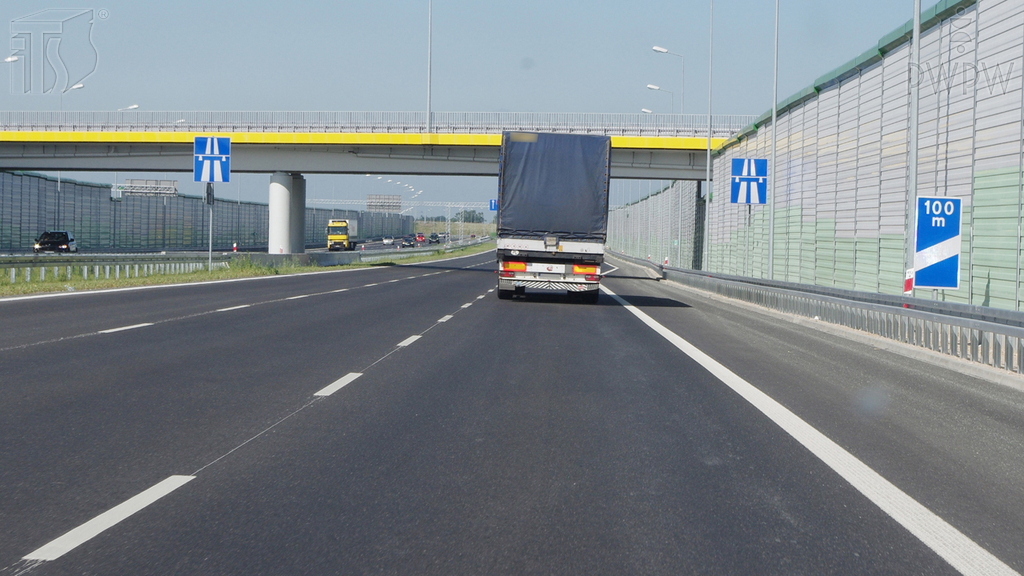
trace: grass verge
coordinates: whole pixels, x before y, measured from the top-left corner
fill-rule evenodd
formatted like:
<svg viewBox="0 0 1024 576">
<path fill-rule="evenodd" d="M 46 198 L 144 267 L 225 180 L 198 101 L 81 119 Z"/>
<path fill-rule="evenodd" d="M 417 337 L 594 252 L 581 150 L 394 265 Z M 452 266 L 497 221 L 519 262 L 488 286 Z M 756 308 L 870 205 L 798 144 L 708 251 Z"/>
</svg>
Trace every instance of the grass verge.
<svg viewBox="0 0 1024 576">
<path fill-rule="evenodd" d="M 335 267 L 303 266 L 286 264 L 278 267 L 257 264 L 244 257 L 233 260 L 228 268 L 216 269 L 210 272 L 204 270 L 188 273 L 125 278 L 95 279 L 84 280 L 79 276 L 68 279 L 63 276 L 55 278 L 51 272 L 44 281 L 34 280 L 30 282 L 23 281 L 23 273 L 19 274 L 18 281 L 11 284 L 7 270 L 0 278 L 0 297 L 27 295 L 31 294 L 95 290 L 142 286 L 190 283 L 230 279 L 326 271 L 338 269 L 350 269 L 424 262 L 485 252 L 494 248 L 494 241 L 449 252 L 442 250 L 407 258 L 385 259 L 363 263 L 357 263 Z M 34 277 L 39 270 L 33 270 Z"/>
</svg>

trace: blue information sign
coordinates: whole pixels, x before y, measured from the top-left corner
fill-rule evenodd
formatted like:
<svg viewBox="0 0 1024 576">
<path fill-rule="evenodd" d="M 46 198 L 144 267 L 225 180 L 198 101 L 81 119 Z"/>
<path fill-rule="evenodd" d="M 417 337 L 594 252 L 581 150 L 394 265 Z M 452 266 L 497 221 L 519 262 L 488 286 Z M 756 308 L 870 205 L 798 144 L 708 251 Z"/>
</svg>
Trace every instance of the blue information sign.
<svg viewBox="0 0 1024 576">
<path fill-rule="evenodd" d="M 210 137 L 195 137 L 194 144 L 194 182 L 229 182 L 230 172 L 230 138 Z"/>
<path fill-rule="evenodd" d="M 755 159 L 733 158 L 732 162 L 731 185 L 731 203 L 748 204 L 765 204 L 767 196 L 767 178 L 768 166 L 767 159 Z"/>
<path fill-rule="evenodd" d="M 962 200 L 958 198 L 918 196 L 917 201 L 917 214 L 915 234 L 914 286 L 920 288 L 960 289 L 961 219 Z"/>
<path fill-rule="evenodd" d="M 495 199 L 490 199 L 489 203 L 489 207 L 490 211 L 497 211 L 498 209 L 498 201 Z"/>
</svg>

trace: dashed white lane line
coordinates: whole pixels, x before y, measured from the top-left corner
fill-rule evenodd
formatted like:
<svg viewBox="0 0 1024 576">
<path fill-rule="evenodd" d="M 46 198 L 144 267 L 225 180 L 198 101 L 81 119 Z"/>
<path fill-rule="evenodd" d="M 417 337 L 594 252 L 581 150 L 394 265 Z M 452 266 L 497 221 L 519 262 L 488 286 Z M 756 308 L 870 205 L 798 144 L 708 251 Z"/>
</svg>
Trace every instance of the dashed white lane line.
<svg viewBox="0 0 1024 576">
<path fill-rule="evenodd" d="M 447 321 L 452 319 L 454 317 L 451 315 L 445 315 L 445 316 L 441 318 L 436 322 L 441 323 L 447 322 Z"/>
<path fill-rule="evenodd" d="M 371 287 L 376 286 L 379 284 L 375 283 L 371 283 L 363 286 L 364 287 Z"/>
<path fill-rule="evenodd" d="M 251 305 L 247 304 L 245 305 L 241 305 L 230 307 L 214 310 L 217 312 L 223 312 L 236 310 L 250 307 Z"/>
<path fill-rule="evenodd" d="M 388 283 L 394 283 L 399 281 L 402 279 L 395 279 L 388 281 Z"/>
<path fill-rule="evenodd" d="M 350 373 L 345 376 L 315 393 L 314 396 L 329 396 L 341 389 L 343 387 L 360 377 L 363 373 Z"/>
<path fill-rule="evenodd" d="M 460 307 L 464 309 L 469 307 L 472 306 L 473 303 L 471 302 L 469 303 L 464 304 Z"/>
<path fill-rule="evenodd" d="M 112 333 L 144 327 L 153 325 L 153 323 L 142 323 L 134 325 L 126 326 L 104 330 L 97 331 L 100 334 L 107 334 Z"/>
<path fill-rule="evenodd" d="M 344 292 L 350 290 L 347 288 L 344 288 L 340 289 L 332 291 L 332 293 L 337 293 Z"/>
<path fill-rule="evenodd" d="M 305 294 L 307 295 L 299 295 L 285 298 L 285 300 L 295 300 L 309 297 L 311 295 Z"/>
<path fill-rule="evenodd" d="M 408 338 L 397 344 L 398 347 L 405 347 L 411 344 L 421 338 L 421 335 L 413 335 Z"/>
<path fill-rule="evenodd" d="M 601 289 L 635 316 L 685 354 L 694 360 L 769 418 L 876 505 L 949 563 L 953 567 L 965 575 L 1020 575 L 1014 570 L 917 501 L 785 407 L 676 334 L 602 285 Z"/>
<path fill-rule="evenodd" d="M 486 292 L 490 293 L 494 292 L 495 289 L 493 288 L 491 289 L 490 289 Z"/>
<path fill-rule="evenodd" d="M 481 295 L 477 297 L 477 301 L 478 300 L 482 299 L 486 297 L 485 295 Z"/>
<path fill-rule="evenodd" d="M 192 480 L 196 476 L 176 475 L 168 478 L 72 530 L 23 557 L 23 560 L 51 561 L 56 559 L 98 535 Z"/>
</svg>

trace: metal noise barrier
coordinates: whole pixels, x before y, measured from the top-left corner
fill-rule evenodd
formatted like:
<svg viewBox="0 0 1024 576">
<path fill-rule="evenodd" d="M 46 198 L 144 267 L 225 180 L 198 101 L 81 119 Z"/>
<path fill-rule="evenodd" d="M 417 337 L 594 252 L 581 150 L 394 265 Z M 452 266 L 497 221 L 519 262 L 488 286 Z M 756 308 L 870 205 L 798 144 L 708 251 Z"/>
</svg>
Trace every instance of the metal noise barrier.
<svg viewBox="0 0 1024 576">
<path fill-rule="evenodd" d="M 981 307 L 936 302 L 921 299 L 863 293 L 863 297 L 877 302 L 860 301 L 816 292 L 829 290 L 822 287 L 808 286 L 809 291 L 765 285 L 764 281 L 751 282 L 704 272 L 660 266 L 615 252 L 616 257 L 651 267 L 661 272 L 663 277 L 698 289 L 772 309 L 854 329 L 962 359 L 1020 374 L 1024 368 L 1024 314 Z M 999 322 L 983 320 L 976 317 L 988 317 Z"/>
</svg>

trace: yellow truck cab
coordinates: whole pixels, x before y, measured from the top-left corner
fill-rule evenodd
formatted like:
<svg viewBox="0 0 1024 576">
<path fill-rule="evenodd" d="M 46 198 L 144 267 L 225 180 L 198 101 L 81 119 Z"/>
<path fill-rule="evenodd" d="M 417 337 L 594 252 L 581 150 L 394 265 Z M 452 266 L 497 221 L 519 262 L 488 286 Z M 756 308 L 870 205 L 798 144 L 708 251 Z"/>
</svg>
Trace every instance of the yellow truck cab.
<svg viewBox="0 0 1024 576">
<path fill-rule="evenodd" d="M 355 239 L 357 235 L 357 222 L 354 220 L 342 219 L 332 219 L 328 221 L 327 230 L 327 247 L 329 251 L 340 250 L 354 250 L 356 242 Z"/>
</svg>

